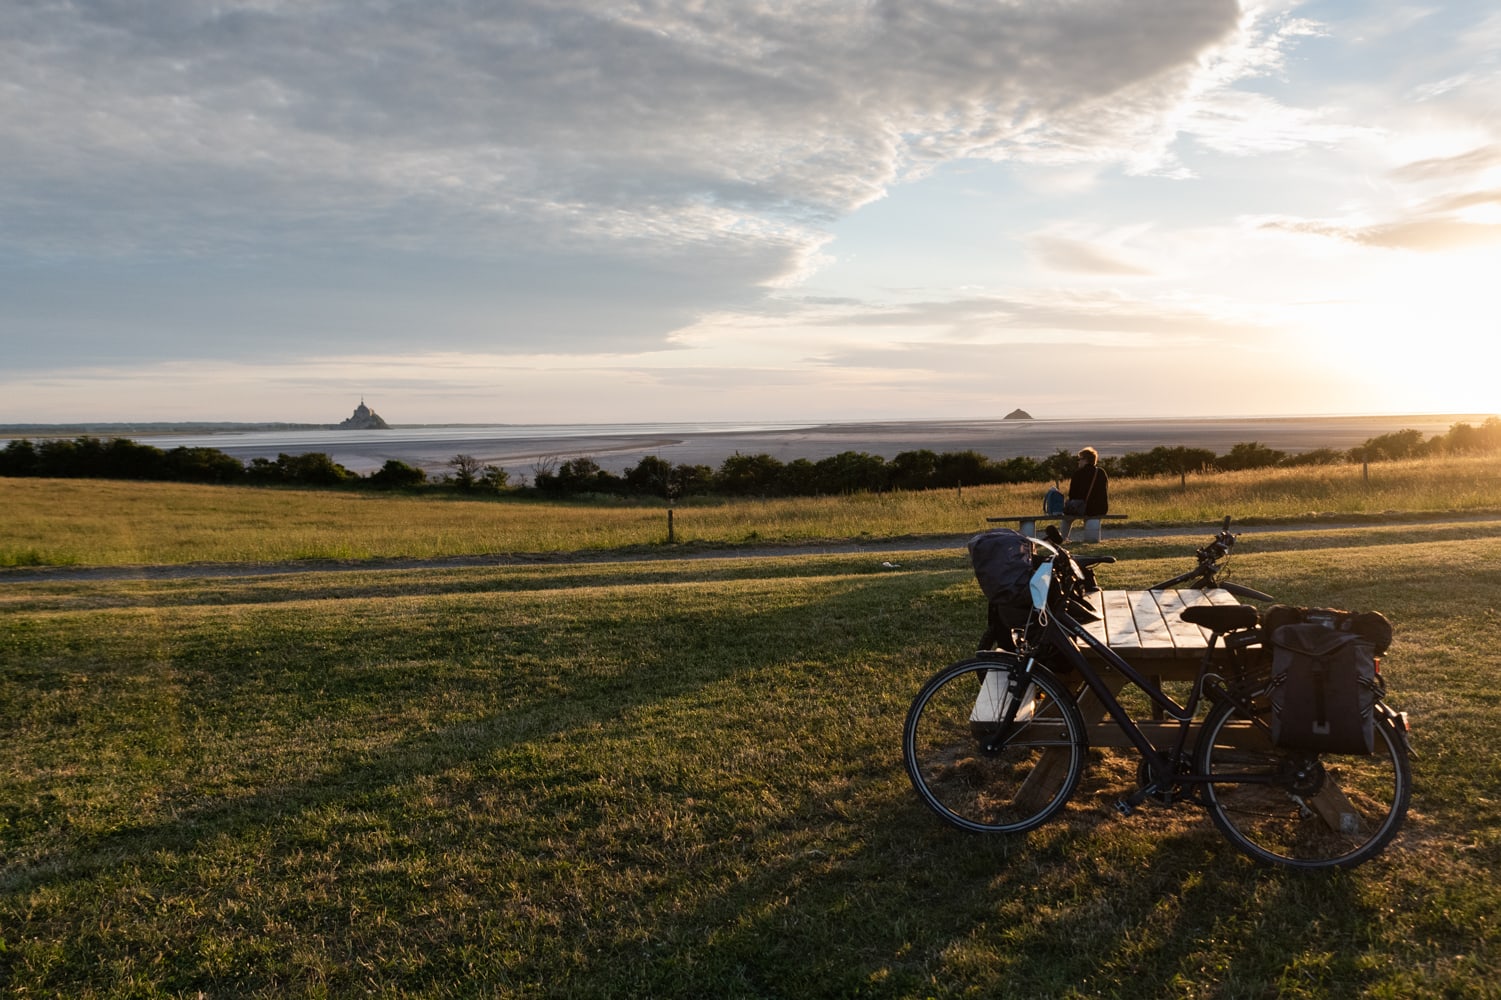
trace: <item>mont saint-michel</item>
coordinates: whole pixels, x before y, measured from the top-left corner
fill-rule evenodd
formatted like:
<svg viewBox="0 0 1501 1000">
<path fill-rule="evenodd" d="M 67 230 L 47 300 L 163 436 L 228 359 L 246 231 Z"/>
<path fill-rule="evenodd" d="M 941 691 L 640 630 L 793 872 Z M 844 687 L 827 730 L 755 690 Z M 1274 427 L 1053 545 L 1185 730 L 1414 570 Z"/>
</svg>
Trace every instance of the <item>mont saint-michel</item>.
<svg viewBox="0 0 1501 1000">
<path fill-rule="evenodd" d="M 359 404 L 350 416 L 337 425 L 337 429 L 350 430 L 386 430 L 390 427 L 383 419 L 366 405 L 362 398 Z"/>
</svg>

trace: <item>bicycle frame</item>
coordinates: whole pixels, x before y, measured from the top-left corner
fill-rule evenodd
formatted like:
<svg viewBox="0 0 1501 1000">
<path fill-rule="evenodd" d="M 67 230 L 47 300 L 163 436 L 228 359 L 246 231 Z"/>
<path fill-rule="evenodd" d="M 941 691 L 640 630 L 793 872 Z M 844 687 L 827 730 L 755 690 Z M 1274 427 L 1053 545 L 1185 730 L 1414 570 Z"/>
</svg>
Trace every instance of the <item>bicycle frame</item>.
<svg viewBox="0 0 1501 1000">
<path fill-rule="evenodd" d="M 1211 675 L 1209 667 L 1219 634 L 1214 634 L 1197 671 L 1187 704 L 1180 704 L 1066 613 L 1050 607 L 1045 613 L 1044 647 L 1059 653 L 1065 662 L 1075 670 L 1149 766 L 1160 778 L 1136 793 L 1142 797 L 1178 786 L 1200 786 L 1215 783 L 1270 783 L 1276 779 L 1269 775 L 1245 775 L 1180 773 L 1178 765 L 1188 749 L 1188 738 Z M 1166 753 L 1149 739 L 1112 691 L 1101 675 L 1074 643 L 1074 639 L 1081 640 L 1111 668 L 1119 672 L 1178 724 L 1176 744 Z M 1236 697 L 1227 687 L 1219 686 L 1216 693 L 1222 697 Z M 1036 661 L 1036 651 L 1028 653 L 1028 667 Z M 1122 801 L 1117 808 L 1127 809 L 1127 803 Z"/>
<path fill-rule="evenodd" d="M 1307 870 L 1358 865 L 1381 851 L 1397 832 L 1411 801 L 1406 718 L 1376 698 L 1377 748 L 1328 756 L 1295 739 L 1275 740 L 1277 680 L 1262 648 L 1264 632 L 1256 609 L 1217 600 L 1188 602 L 1181 619 L 1209 636 L 1196 668 L 1156 657 L 1167 645 L 1129 640 L 1112 649 L 1109 640 L 1123 623 L 1101 621 L 1088 596 L 1096 591 L 1087 560 L 1076 560 L 1057 542 L 1035 539 L 1028 591 L 1032 610 L 1007 649 L 986 648 L 933 674 L 914 698 L 903 728 L 903 756 L 908 776 L 925 804 L 954 827 L 980 833 L 1026 833 L 1060 813 L 1079 787 L 1091 745 L 1135 750 L 1136 775 L 1114 804 L 1119 813 L 1130 816 L 1144 803 L 1198 805 L 1233 844 L 1259 862 Z M 1199 648 L 1198 636 L 1166 623 L 1178 649 Z M 1020 594 L 1007 594 L 1007 608 L 1020 610 Z M 1137 637 L 1159 635 L 1155 621 Z M 1125 610 L 1112 595 L 1105 610 Z M 1178 682 L 1192 683 L 1186 696 Z"/>
</svg>

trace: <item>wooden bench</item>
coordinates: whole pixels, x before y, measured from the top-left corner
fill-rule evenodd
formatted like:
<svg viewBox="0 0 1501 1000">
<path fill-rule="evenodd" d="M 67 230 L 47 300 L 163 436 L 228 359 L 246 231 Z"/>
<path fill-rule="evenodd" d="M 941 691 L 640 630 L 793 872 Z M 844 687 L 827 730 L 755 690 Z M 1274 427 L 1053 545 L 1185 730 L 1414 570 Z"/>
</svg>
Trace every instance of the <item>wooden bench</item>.
<svg viewBox="0 0 1501 1000">
<path fill-rule="evenodd" d="M 1036 538 L 1036 526 L 1039 521 L 1061 523 L 1065 519 L 1065 515 L 1041 514 L 1002 516 L 986 517 L 987 521 L 992 523 L 1005 522 L 1015 522 L 1019 524 L 1018 530 L 1021 534 Z M 1076 516 L 1073 520 L 1082 520 L 1084 524 L 1084 533 L 1083 540 L 1089 542 L 1100 542 L 1102 521 L 1124 519 L 1128 516 L 1124 514 L 1105 514 Z"/>
</svg>

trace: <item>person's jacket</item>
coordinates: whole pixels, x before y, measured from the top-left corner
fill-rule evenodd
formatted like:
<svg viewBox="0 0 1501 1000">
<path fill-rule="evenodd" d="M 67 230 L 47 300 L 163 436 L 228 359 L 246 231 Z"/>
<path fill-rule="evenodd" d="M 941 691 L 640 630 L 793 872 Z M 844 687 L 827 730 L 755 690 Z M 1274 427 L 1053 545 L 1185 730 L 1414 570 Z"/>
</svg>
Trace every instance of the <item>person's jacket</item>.
<svg viewBox="0 0 1501 1000">
<path fill-rule="evenodd" d="M 1077 469 L 1071 478 L 1068 494 L 1069 499 L 1085 499 L 1085 516 L 1096 516 L 1108 513 L 1108 476 L 1103 469 L 1096 465 Z"/>
</svg>

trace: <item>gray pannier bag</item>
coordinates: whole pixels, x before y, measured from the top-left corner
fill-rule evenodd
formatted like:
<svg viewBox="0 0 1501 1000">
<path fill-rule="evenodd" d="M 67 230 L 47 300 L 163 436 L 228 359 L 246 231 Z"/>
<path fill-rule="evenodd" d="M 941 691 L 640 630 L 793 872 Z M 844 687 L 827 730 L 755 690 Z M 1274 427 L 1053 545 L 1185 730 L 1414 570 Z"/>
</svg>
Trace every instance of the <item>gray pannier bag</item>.
<svg viewBox="0 0 1501 1000">
<path fill-rule="evenodd" d="M 1376 670 L 1376 647 L 1369 640 L 1353 632 L 1337 631 L 1317 622 L 1283 625 L 1272 633 L 1271 736 L 1276 747 L 1334 754 L 1371 754 L 1374 749 L 1374 705 L 1381 692 Z"/>
<path fill-rule="evenodd" d="M 1034 566 L 1034 547 L 1032 539 L 1011 529 L 995 529 L 973 536 L 967 545 L 976 579 L 987 599 L 987 629 L 977 647 L 981 649 L 999 648 L 1015 651 L 1012 630 L 1026 626 L 1031 604 L 1029 585 Z"/>
</svg>

